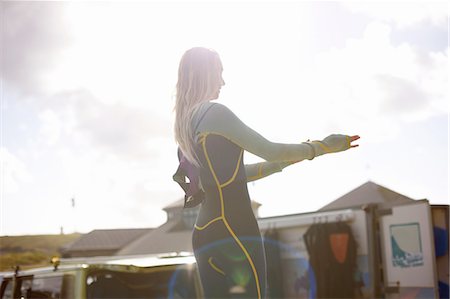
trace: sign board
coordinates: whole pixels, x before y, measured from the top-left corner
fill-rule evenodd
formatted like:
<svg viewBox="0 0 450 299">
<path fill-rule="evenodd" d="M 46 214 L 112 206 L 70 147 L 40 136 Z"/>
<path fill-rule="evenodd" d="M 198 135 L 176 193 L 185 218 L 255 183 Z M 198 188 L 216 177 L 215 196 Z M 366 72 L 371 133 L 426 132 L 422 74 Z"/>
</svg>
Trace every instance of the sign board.
<svg viewBox="0 0 450 299">
<path fill-rule="evenodd" d="M 427 201 L 421 201 L 417 203 L 392 207 L 392 213 L 383 215 L 380 219 L 381 240 L 384 275 L 386 287 L 399 287 L 401 293 L 401 288 L 425 288 L 432 292 L 436 289 L 436 265 L 434 251 L 434 243 L 430 207 Z"/>
</svg>

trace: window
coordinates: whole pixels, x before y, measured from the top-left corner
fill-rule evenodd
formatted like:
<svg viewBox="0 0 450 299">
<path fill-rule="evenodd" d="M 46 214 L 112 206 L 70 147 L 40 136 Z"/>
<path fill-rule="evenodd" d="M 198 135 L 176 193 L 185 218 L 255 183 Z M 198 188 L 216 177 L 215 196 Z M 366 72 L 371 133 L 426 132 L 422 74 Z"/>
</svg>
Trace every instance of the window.
<svg viewBox="0 0 450 299">
<path fill-rule="evenodd" d="M 199 207 L 195 207 L 197 208 L 193 208 L 185 209 L 183 211 L 183 220 L 185 225 L 187 229 L 192 229 L 196 221 L 199 211 Z"/>
<path fill-rule="evenodd" d="M 22 279 L 20 288 L 21 292 L 21 298 L 25 298 L 29 299 L 34 298 L 63 299 L 74 299 L 74 276 L 70 275 L 65 275 L 63 276 L 48 276 L 38 277 L 36 276 L 30 279 Z"/>
<path fill-rule="evenodd" d="M 20 291 L 20 295 L 19 298 L 30 298 L 28 297 L 27 296 L 27 291 L 31 289 L 31 282 L 32 276 L 28 276 L 24 277 L 18 277 L 16 280 L 16 284 L 17 284 L 16 288 Z"/>
<path fill-rule="evenodd" d="M 155 271 L 144 273 L 121 272 L 101 270 L 94 271 L 89 274 L 86 281 L 87 299 L 99 299 L 126 298 L 130 299 L 137 298 L 198 298 L 195 286 L 195 273 L 192 267 L 180 266 L 178 267 L 161 267 Z"/>
<path fill-rule="evenodd" d="M 12 280 L 10 279 L 6 279 L 2 281 L 1 285 L 0 294 L 0 298 L 3 299 L 12 299 L 13 297 L 13 287 Z"/>
</svg>

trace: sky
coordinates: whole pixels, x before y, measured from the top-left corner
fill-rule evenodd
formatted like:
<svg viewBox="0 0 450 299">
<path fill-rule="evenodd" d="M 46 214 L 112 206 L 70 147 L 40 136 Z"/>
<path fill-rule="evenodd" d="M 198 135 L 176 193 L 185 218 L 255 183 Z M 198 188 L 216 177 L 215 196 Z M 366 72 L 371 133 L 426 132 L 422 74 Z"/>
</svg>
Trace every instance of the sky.
<svg viewBox="0 0 450 299">
<path fill-rule="evenodd" d="M 248 125 L 271 141 L 291 143 L 322 139 L 333 133 L 360 135 L 359 147 L 345 152 L 327 155 L 291 166 L 278 173 L 249 185 L 250 198 L 262 204 L 259 212 L 262 217 L 314 211 L 365 183 L 371 181 L 414 199 L 428 199 L 431 204 L 449 204 L 449 20 L 449 4 L 445 1 L 432 2 L 230 1 L 181 1 L 91 2 L 87 1 L 45 2 L 1 1 L 0 6 L 1 115 L 0 140 L 1 175 L 0 186 L 0 235 L 53 234 L 78 232 L 85 233 L 97 229 L 157 227 L 166 221 L 164 207 L 183 197 L 182 189 L 171 179 L 177 167 L 176 144 L 173 136 L 174 100 L 178 64 L 183 53 L 191 47 L 202 46 L 217 50 L 223 62 L 225 84 L 218 101 L 227 106 Z M 248 153 L 243 157 L 248 164 L 261 159 Z"/>
</svg>

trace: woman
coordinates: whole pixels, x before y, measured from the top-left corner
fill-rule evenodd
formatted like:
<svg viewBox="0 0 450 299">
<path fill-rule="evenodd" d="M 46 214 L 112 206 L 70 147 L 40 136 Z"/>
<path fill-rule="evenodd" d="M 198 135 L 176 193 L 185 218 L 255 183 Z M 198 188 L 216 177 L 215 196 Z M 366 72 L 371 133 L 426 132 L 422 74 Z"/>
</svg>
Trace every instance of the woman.
<svg viewBox="0 0 450 299">
<path fill-rule="evenodd" d="M 211 102 L 219 97 L 220 89 L 225 83 L 222 77 L 223 68 L 218 54 L 212 50 L 204 48 L 192 48 L 183 55 L 179 67 L 176 98 L 175 136 L 183 157 L 199 171 L 200 187 L 204 192 L 204 197 L 193 233 L 193 247 L 204 291 L 205 298 L 265 298 L 266 272 L 264 249 L 257 222 L 252 211 L 246 183 L 280 171 L 288 165 L 324 154 L 346 150 L 357 145 L 350 145 L 360 136 L 331 135 L 321 141 L 295 144 L 283 144 L 270 142 L 248 127 L 227 108 L 223 105 Z M 243 166 L 243 151 L 245 150 L 263 158 L 266 162 Z M 191 179 L 191 186 L 196 180 Z"/>
</svg>

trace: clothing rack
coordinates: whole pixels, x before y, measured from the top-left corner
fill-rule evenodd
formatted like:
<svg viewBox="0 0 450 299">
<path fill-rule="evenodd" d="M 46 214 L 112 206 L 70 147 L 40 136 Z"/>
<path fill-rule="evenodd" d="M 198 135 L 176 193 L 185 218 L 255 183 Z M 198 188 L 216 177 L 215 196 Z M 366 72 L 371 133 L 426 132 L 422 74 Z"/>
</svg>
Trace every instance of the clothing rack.
<svg viewBox="0 0 450 299">
<path fill-rule="evenodd" d="M 289 215 L 278 216 L 258 219 L 258 225 L 261 230 L 265 230 L 273 228 L 284 228 L 300 226 L 309 226 L 313 224 L 322 223 L 350 222 L 354 220 L 355 216 L 353 210 L 349 209 L 344 210 L 323 212 L 317 212 L 301 214 Z"/>
</svg>

